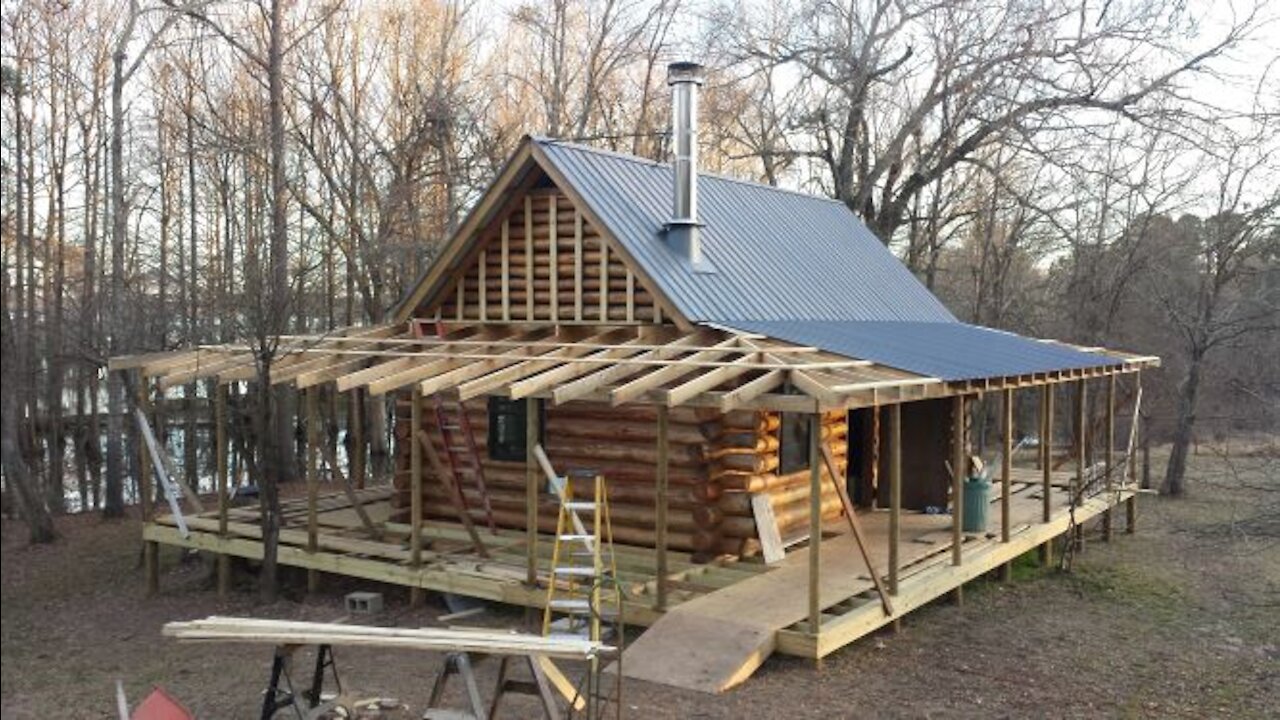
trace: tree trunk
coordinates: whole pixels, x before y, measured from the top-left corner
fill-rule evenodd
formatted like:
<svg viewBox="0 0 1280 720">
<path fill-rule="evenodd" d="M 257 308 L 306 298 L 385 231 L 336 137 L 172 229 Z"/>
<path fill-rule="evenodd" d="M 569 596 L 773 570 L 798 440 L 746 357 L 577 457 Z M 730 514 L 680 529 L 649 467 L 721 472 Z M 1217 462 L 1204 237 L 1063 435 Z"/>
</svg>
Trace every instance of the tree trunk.
<svg viewBox="0 0 1280 720">
<path fill-rule="evenodd" d="M 1170 456 L 1164 481 L 1161 489 L 1162 493 L 1175 497 L 1184 494 L 1184 480 L 1188 451 L 1191 444 L 1196 418 L 1195 414 L 1204 356 L 1204 352 L 1198 349 L 1191 352 L 1187 373 L 1179 387 L 1178 411 Z"/>
<path fill-rule="evenodd" d="M 111 193 L 111 247 L 112 251 L 109 296 L 111 309 L 108 316 L 109 350 L 113 356 L 122 350 L 121 337 L 125 323 L 123 315 L 126 304 L 123 297 L 124 273 L 124 240 L 126 231 L 125 200 L 123 182 L 123 152 L 124 112 L 123 97 L 125 50 L 122 41 L 113 55 L 113 77 L 111 91 L 110 189 Z M 124 515 L 123 449 L 125 401 L 122 373 L 114 372 L 107 376 L 107 454 L 103 516 L 109 518 L 118 518 Z"/>
</svg>

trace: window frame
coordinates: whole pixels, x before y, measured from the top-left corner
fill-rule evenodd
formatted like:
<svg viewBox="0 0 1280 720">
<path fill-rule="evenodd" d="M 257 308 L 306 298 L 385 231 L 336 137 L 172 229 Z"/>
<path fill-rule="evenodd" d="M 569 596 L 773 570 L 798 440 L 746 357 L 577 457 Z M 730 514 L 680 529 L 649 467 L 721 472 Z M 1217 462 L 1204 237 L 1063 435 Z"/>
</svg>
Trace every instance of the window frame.
<svg viewBox="0 0 1280 720">
<path fill-rule="evenodd" d="M 487 404 L 487 456 L 489 460 L 500 462 L 526 462 L 528 451 L 526 441 L 528 420 L 527 415 L 528 402 L 523 399 L 518 400 L 497 396 L 489 396 Z M 516 427 L 516 437 L 503 439 L 499 437 L 502 425 L 500 418 L 505 416 L 513 419 Z M 540 398 L 537 402 L 539 419 L 538 428 L 538 442 L 542 443 L 545 436 L 545 405 Z"/>
</svg>

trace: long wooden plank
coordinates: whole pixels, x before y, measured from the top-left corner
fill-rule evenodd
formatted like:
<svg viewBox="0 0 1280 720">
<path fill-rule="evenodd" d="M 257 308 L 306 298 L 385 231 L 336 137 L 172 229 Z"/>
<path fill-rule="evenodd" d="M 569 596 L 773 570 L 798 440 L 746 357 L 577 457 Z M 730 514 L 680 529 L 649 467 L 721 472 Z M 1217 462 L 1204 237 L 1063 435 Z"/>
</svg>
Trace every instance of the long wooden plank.
<svg viewBox="0 0 1280 720">
<path fill-rule="evenodd" d="M 863 560 L 869 570 L 885 613 L 891 615 L 894 611 L 886 588 L 883 584 L 880 575 L 870 557 L 867 545 L 855 507 L 849 496 L 845 485 L 838 480 L 843 477 L 829 443 L 824 441 L 821 449 L 824 462 L 845 511 L 845 515 Z"/>
<path fill-rule="evenodd" d="M 633 363 L 609 366 L 554 389 L 553 397 L 556 404 L 562 404 L 594 393 L 606 384 L 625 378 L 643 371 L 646 366 Z M 685 346 L 692 345 L 705 341 L 705 336 L 695 334 L 676 339 L 661 347 L 650 350 L 632 359 L 637 360 L 663 360 L 685 352 Z"/>
</svg>

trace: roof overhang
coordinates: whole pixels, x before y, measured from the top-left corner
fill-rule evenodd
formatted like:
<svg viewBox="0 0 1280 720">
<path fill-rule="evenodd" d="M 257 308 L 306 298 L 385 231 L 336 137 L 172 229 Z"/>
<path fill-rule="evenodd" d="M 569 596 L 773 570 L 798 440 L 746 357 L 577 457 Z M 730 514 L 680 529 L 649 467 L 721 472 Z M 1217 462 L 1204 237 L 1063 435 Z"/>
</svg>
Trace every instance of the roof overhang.
<svg viewBox="0 0 1280 720">
<path fill-rule="evenodd" d="M 668 326 L 577 326 L 468 324 L 443 328 L 418 321 L 349 329 L 330 334 L 280 336 L 270 382 L 302 389 L 325 385 L 341 391 L 361 390 L 375 396 L 398 392 L 447 393 L 464 400 L 487 396 L 546 399 L 557 404 L 578 401 L 715 408 L 721 412 L 742 409 L 811 412 L 881 405 L 1132 372 L 1156 364 L 1155 358 L 1118 354 L 1114 365 L 993 377 L 953 382 L 762 335 L 709 326 L 685 330 Z M 255 380 L 258 372 L 257 355 L 250 345 L 209 345 L 183 351 L 112 358 L 110 370 L 137 370 L 163 390 L 201 380 L 215 380 L 221 384 Z"/>
</svg>

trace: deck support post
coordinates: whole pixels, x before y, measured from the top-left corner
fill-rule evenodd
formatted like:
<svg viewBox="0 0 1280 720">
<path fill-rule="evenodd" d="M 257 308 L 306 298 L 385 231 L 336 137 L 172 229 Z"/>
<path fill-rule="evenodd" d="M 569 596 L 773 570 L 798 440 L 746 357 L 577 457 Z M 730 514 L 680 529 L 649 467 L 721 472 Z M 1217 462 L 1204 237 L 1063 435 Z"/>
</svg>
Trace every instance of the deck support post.
<svg viewBox="0 0 1280 720">
<path fill-rule="evenodd" d="M 139 436 L 138 447 L 138 470 L 137 489 L 142 518 L 144 525 L 153 520 L 153 501 L 150 460 L 146 445 Z M 147 596 L 156 596 L 159 591 L 159 543 L 149 541 L 144 543 L 143 556 L 146 592 Z M 147 377 L 140 369 L 137 376 L 136 402 L 138 407 L 145 417 L 151 418 L 151 405 Z"/>
<path fill-rule="evenodd" d="M 822 464 L 821 449 L 821 415 L 816 411 L 809 417 L 809 459 L 810 481 L 808 580 L 808 620 L 810 633 L 816 637 L 819 633 L 821 622 L 821 609 L 819 597 L 822 523 L 821 514 L 821 468 Z"/>
<path fill-rule="evenodd" d="M 215 382 L 214 391 L 214 414 L 216 478 L 218 499 L 218 525 L 219 537 L 225 540 L 228 536 L 229 488 L 227 445 L 227 397 L 230 386 Z M 217 558 L 217 590 L 219 598 L 224 600 L 229 597 L 231 578 L 230 556 L 221 552 Z"/>
<path fill-rule="evenodd" d="M 1002 424 L 1001 477 L 1001 542 L 1009 543 L 1011 532 L 1010 525 L 1012 464 L 1014 424 L 1014 396 L 1012 388 L 1006 388 L 1002 394 Z M 1001 580 L 1007 582 L 1012 579 L 1012 562 L 1007 562 L 1001 566 Z"/>
<path fill-rule="evenodd" d="M 306 472 L 307 494 L 307 553 L 315 554 L 318 546 L 318 519 L 317 508 L 319 463 L 320 423 L 318 385 L 305 389 L 306 423 L 306 455 L 307 461 Z M 315 593 L 319 587 L 319 571 L 311 567 L 307 573 L 307 593 Z"/>
<path fill-rule="evenodd" d="M 1113 540 L 1113 523 L 1112 508 L 1114 483 L 1112 474 L 1114 469 L 1114 432 L 1116 376 L 1112 374 L 1107 377 L 1104 437 L 1105 446 L 1103 455 L 1105 492 L 1107 500 L 1107 507 L 1102 517 L 1104 541 L 1109 542 Z"/>
<path fill-rule="evenodd" d="M 962 395 L 957 395 L 953 400 L 952 456 L 952 564 L 958 566 L 963 563 L 963 535 L 964 485 L 967 465 L 965 440 L 966 398 Z M 960 585 L 950 592 L 953 602 L 960 604 L 963 600 L 963 585 Z"/>
<path fill-rule="evenodd" d="M 666 611 L 668 596 L 668 518 L 669 450 L 668 441 L 669 419 L 669 407 L 660 404 L 657 408 L 657 453 L 655 509 L 656 540 L 655 544 L 656 562 L 656 601 L 654 609 L 658 611 Z"/>
<path fill-rule="evenodd" d="M 364 426 L 365 422 L 365 410 L 364 393 L 359 387 L 348 394 L 348 404 L 350 479 L 355 489 L 364 489 L 366 481 L 366 450 Z"/>
<path fill-rule="evenodd" d="M 410 546 L 410 564 L 416 570 L 421 567 L 422 551 L 422 499 L 423 463 L 421 442 L 417 441 L 422 428 L 422 393 L 419 385 L 414 384 L 411 394 L 410 430 L 410 466 L 411 480 L 410 523 L 411 527 Z M 415 607 L 420 605 L 423 599 L 423 590 L 415 585 L 410 592 L 410 606 Z"/>
<path fill-rule="evenodd" d="M 1137 461 L 1139 439 L 1142 429 L 1139 424 L 1140 420 L 1140 413 L 1136 412 L 1132 420 L 1135 426 L 1132 432 L 1134 440 L 1130 449 L 1128 461 L 1129 485 L 1135 492 L 1126 500 L 1126 523 L 1125 530 L 1126 534 L 1134 534 L 1136 529 L 1137 511 L 1137 495 L 1136 491 L 1138 484 L 1137 470 L 1138 466 Z M 1141 370 L 1134 374 L 1136 396 L 1140 397 L 1142 388 L 1141 379 Z"/>
<path fill-rule="evenodd" d="M 1052 447 L 1054 403 L 1054 387 L 1052 383 L 1043 385 L 1041 403 L 1041 417 L 1040 454 L 1042 474 L 1042 522 L 1046 523 L 1050 522 L 1052 511 Z M 1041 563 L 1046 567 L 1053 563 L 1053 544 L 1051 540 L 1041 546 Z"/>
<path fill-rule="evenodd" d="M 538 548 L 538 465 L 535 453 L 540 434 L 539 425 L 540 421 L 538 400 L 529 397 L 526 401 L 526 549 L 527 576 L 525 581 L 531 589 L 537 586 Z"/>
<path fill-rule="evenodd" d="M 1074 508 L 1081 506 L 1085 489 L 1085 473 L 1087 465 L 1086 453 L 1087 419 L 1087 380 L 1081 379 L 1077 381 L 1076 389 L 1074 426 L 1075 442 L 1075 469 L 1074 479 L 1070 486 L 1071 497 L 1069 499 L 1074 518 Z M 1084 535 L 1082 523 L 1074 523 L 1072 540 L 1075 551 L 1082 551 L 1084 547 Z"/>
<path fill-rule="evenodd" d="M 901 461 L 902 457 L 901 436 L 901 403 L 895 403 L 889 407 L 889 526 L 888 551 L 889 555 L 888 592 L 895 597 L 899 591 L 900 545 L 901 528 L 900 523 L 901 510 L 902 482 Z M 900 620 L 894 619 L 893 626 L 895 632 L 900 631 Z"/>
</svg>

